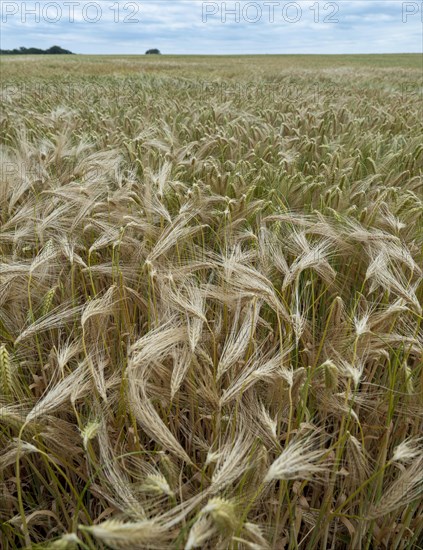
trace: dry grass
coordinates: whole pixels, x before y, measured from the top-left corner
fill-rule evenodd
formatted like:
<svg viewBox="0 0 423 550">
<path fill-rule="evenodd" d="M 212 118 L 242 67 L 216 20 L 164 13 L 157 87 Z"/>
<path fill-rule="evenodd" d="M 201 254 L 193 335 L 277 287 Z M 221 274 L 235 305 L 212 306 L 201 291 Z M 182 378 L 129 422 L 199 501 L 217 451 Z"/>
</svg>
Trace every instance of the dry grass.
<svg viewBox="0 0 423 550">
<path fill-rule="evenodd" d="M 338 60 L 332 68 L 326 62 L 302 59 L 298 68 L 280 58 L 253 59 L 254 79 L 248 76 L 251 66 L 226 58 L 216 59 L 208 82 L 203 59 L 162 58 L 158 64 L 130 59 L 126 75 L 120 59 L 109 58 L 108 73 L 87 75 L 94 59 L 77 58 L 77 69 L 63 81 L 59 61 L 38 61 L 47 76 L 27 75 L 24 89 L 11 61 L 2 60 L 6 81 L 3 89 L 0 202 L 0 487 L 2 548 L 257 549 L 419 549 L 423 535 L 423 456 L 422 452 L 423 388 L 422 334 L 423 196 L 419 77 L 413 56 L 404 56 L 402 68 L 376 60 Z"/>
</svg>

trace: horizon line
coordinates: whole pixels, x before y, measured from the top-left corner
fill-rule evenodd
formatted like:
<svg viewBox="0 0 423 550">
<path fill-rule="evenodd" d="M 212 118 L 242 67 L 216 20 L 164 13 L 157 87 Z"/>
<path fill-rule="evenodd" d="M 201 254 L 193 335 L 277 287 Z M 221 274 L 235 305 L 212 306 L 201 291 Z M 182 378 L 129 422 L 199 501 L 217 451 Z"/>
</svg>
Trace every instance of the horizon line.
<svg viewBox="0 0 423 550">
<path fill-rule="evenodd" d="M 258 56 L 331 56 L 329 57 L 344 56 L 373 55 L 421 55 L 423 60 L 423 52 L 407 52 L 401 51 L 399 52 L 381 52 L 337 53 L 312 53 L 308 52 L 304 53 L 223 53 L 164 53 L 156 54 L 136 53 L 86 53 L 72 52 L 71 55 L 86 56 L 132 56 L 152 58 L 169 57 L 175 56 L 180 57 L 184 56 L 187 57 L 191 56 L 196 57 L 214 57 L 218 56 L 223 57 L 229 57 L 233 56 L 237 57 Z M 50 58 L 54 55 L 56 57 L 68 57 L 69 54 L 49 54 L 2 54 L 5 55 L 18 55 L 25 56 L 36 55 L 40 56 L 45 55 Z M 2 51 L 11 51 L 11 49 L 9 48 Z"/>
</svg>

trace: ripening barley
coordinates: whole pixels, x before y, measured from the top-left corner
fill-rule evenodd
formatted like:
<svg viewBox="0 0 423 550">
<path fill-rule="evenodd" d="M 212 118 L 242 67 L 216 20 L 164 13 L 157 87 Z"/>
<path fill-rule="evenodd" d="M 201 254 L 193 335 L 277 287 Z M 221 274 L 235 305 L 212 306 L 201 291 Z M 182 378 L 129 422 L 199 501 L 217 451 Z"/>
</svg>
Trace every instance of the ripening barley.
<svg viewBox="0 0 423 550">
<path fill-rule="evenodd" d="M 423 287 L 423 150 L 419 128 L 419 67 L 412 55 L 402 57 L 403 68 L 394 68 L 394 58 L 348 61 L 336 69 L 327 58 L 299 59 L 294 67 L 286 57 L 248 58 L 248 63 L 224 58 L 191 61 L 160 58 L 155 66 L 139 59 L 111 60 L 104 67 L 85 57 L 64 83 L 62 62 L 41 60 L 34 65 L 22 56 L 20 74 L 11 62 L 3 66 L 6 84 L 17 85 L 25 72 L 25 88 L 19 96 L 3 93 L 1 114 L 0 245 L 0 531 L 1 548 L 170 549 L 327 549 L 417 548 L 423 537 L 422 510 L 423 352 L 422 323 Z M 248 93 L 221 94 L 222 83 L 235 85 Z M 40 73 L 47 86 L 41 95 L 36 89 Z M 399 96 L 405 84 L 416 92 Z M 263 85 L 258 93 L 252 70 Z"/>
</svg>

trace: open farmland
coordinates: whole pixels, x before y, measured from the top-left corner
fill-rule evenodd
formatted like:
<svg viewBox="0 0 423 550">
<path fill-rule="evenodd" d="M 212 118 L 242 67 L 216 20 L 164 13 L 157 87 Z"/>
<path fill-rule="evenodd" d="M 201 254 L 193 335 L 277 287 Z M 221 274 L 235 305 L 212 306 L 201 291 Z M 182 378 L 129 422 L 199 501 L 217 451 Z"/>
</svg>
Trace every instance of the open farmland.
<svg viewBox="0 0 423 550">
<path fill-rule="evenodd" d="M 0 222 L 0 541 L 1 548 L 100 549 L 344 549 L 357 550 L 422 548 L 423 532 L 423 356 L 422 315 L 423 293 L 423 168 L 421 56 L 414 55 L 355 56 L 181 57 L 2 56 Z"/>
</svg>

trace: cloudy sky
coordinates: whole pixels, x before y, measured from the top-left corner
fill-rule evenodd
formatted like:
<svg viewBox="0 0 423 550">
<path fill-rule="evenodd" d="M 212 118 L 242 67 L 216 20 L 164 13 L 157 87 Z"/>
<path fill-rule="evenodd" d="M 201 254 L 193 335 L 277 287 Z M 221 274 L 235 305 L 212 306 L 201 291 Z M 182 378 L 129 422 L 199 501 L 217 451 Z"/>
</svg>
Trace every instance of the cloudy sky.
<svg viewBox="0 0 423 550">
<path fill-rule="evenodd" d="M 47 48 L 55 44 L 78 53 L 91 54 L 143 54 L 147 48 L 158 48 L 166 54 L 191 54 L 364 53 L 423 52 L 423 5 L 421 1 L 384 0 L 288 1 L 282 0 L 232 1 L 172 0 L 123 0 L 15 1 L 1 0 L 1 49 L 10 49 L 22 46 Z"/>
</svg>

